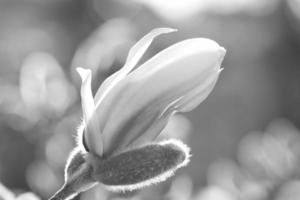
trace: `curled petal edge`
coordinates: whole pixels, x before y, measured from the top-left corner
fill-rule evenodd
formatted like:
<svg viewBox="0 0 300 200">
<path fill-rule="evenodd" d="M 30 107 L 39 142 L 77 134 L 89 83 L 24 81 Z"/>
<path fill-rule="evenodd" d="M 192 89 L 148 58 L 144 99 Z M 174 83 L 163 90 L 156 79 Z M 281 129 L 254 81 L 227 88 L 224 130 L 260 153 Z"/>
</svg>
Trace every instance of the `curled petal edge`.
<svg viewBox="0 0 300 200">
<path fill-rule="evenodd" d="M 95 105 L 93 95 L 92 96 L 91 83 L 92 75 L 91 70 L 82 68 L 77 68 L 77 72 L 78 72 L 80 76 L 82 81 L 81 90 L 81 98 L 83 117 L 84 128 L 82 131 L 85 133 L 82 133 L 85 140 L 89 148 L 89 150 L 96 154 L 100 156 L 102 156 L 103 152 L 103 141 L 102 137 L 98 123 L 98 120 L 97 115 L 94 115 L 95 109 Z"/>
<path fill-rule="evenodd" d="M 127 57 L 125 65 L 118 71 L 107 79 L 104 82 L 96 93 L 95 98 L 96 107 L 98 107 L 101 102 L 103 99 L 112 88 L 122 79 L 129 73 L 132 71 L 140 59 L 156 37 L 160 35 L 177 31 L 177 29 L 167 28 L 156 28 L 158 29 L 154 29 L 138 41 L 130 50 Z"/>
</svg>

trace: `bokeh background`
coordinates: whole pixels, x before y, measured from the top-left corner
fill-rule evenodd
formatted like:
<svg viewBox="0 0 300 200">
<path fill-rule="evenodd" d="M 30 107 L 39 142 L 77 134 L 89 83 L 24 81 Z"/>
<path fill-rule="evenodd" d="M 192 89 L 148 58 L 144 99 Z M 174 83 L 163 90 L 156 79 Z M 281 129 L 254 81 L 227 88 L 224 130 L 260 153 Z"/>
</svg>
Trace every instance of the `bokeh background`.
<svg viewBox="0 0 300 200">
<path fill-rule="evenodd" d="M 174 177 L 163 183 L 135 192 L 123 194 L 114 194 L 107 191 L 100 185 L 76 198 L 86 200 L 99 199 L 103 200 L 110 199 L 218 200 L 237 200 L 300 199 L 300 105 L 300 0 L 126 0 L 0 0 L 0 199 L 8 200 L 15 199 L 23 200 L 46 199 L 63 184 L 63 168 L 68 154 L 75 145 L 76 129 L 82 117 L 79 94 L 80 79 L 75 71 L 75 67 L 85 67 L 93 70 L 93 91 L 97 90 L 103 80 L 123 65 L 130 47 L 140 38 L 155 27 L 171 27 L 179 29 L 178 32 L 161 36 L 156 39 L 143 58 L 144 61 L 159 51 L 176 42 L 193 37 L 208 37 L 216 41 L 228 50 L 223 65 L 224 69 L 212 94 L 196 109 L 190 113 L 174 116 L 160 137 L 178 137 L 191 146 L 193 157 L 188 167 L 179 170 Z"/>
</svg>

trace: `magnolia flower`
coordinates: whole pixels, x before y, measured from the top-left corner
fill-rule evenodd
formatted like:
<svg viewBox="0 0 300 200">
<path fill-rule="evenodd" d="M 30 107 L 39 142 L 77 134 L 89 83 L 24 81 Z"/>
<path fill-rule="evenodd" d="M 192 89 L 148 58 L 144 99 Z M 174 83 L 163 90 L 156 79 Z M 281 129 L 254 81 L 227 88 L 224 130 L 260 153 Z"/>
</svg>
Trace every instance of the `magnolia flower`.
<svg viewBox="0 0 300 200">
<path fill-rule="evenodd" d="M 65 185 L 50 199 L 69 199 L 79 193 L 88 189 L 98 183 L 102 183 L 109 189 L 116 191 L 122 191 L 133 190 L 162 181 L 171 176 L 177 169 L 186 165 L 189 161 L 189 148 L 179 140 L 172 139 L 155 143 L 156 138 L 167 124 L 169 118 L 177 112 L 187 112 L 198 106 L 208 95 L 212 90 L 217 80 L 221 70 L 220 65 L 225 54 L 225 49 L 221 47 L 215 42 L 209 39 L 201 38 L 188 39 L 173 45 L 159 53 L 138 67 L 138 62 L 155 37 L 162 34 L 177 31 L 169 28 L 159 28 L 152 31 L 135 44 L 130 51 L 125 64 L 121 69 L 106 79 L 93 97 L 91 89 L 91 79 L 92 75 L 90 70 L 79 68 L 77 70 L 82 80 L 81 93 L 83 116 L 83 122 L 78 131 L 78 146 L 71 154 L 65 168 Z"/>
</svg>

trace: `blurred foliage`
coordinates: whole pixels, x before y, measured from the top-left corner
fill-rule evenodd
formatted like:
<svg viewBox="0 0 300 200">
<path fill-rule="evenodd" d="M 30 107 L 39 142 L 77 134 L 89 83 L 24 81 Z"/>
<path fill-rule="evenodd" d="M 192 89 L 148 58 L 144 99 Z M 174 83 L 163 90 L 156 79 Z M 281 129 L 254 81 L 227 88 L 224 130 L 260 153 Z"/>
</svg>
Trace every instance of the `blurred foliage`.
<svg viewBox="0 0 300 200">
<path fill-rule="evenodd" d="M 185 117 L 179 115 L 174 117 L 163 132 L 160 138 L 171 137 L 180 138 L 191 146 L 193 155 L 191 163 L 188 167 L 179 171 L 176 176 L 162 184 L 127 194 L 114 194 L 106 191 L 101 185 L 77 198 L 82 200 L 97 199 L 158 199 L 179 200 L 242 199 L 253 200 L 276 199 L 294 199 L 299 196 L 300 186 L 299 160 L 300 156 L 300 137 L 298 129 L 300 125 L 300 56 L 300 0 L 230 0 L 224 1 L 212 0 L 164 1 L 132 0 L 128 1 L 114 0 L 0 0 L 0 182 L 0 199 L 44 199 L 54 192 L 62 183 L 64 163 L 70 151 L 75 145 L 74 137 L 81 117 L 79 99 L 79 78 L 74 69 L 76 67 L 84 67 L 93 69 L 93 89 L 96 90 L 103 80 L 123 65 L 129 48 L 142 36 L 153 28 L 164 26 L 178 28 L 179 32 L 158 38 L 145 56 L 144 60 L 172 43 L 191 37 L 207 37 L 215 40 L 227 49 L 227 54 L 223 65 L 224 69 L 214 91 L 204 103 Z"/>
</svg>

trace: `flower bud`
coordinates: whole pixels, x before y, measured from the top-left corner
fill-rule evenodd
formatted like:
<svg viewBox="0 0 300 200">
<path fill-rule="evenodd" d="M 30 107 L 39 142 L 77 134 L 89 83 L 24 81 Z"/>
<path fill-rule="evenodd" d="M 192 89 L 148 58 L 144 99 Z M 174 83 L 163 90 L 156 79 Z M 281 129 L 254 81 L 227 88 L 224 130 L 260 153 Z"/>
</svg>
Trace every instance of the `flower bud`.
<svg viewBox="0 0 300 200">
<path fill-rule="evenodd" d="M 91 87 L 92 74 L 90 70 L 78 68 L 78 72 L 82 80 L 81 93 L 83 116 L 83 122 L 78 131 L 78 146 L 70 156 L 65 169 L 65 184 L 50 200 L 70 199 L 80 192 L 85 191 L 99 182 L 105 185 L 110 189 L 116 191 L 134 190 L 163 181 L 169 177 L 179 168 L 188 164 L 190 155 L 188 147 L 178 140 L 169 140 L 157 143 L 153 143 L 167 123 L 170 117 L 177 112 L 188 112 L 198 106 L 209 94 L 216 83 L 221 70 L 220 66 L 226 51 L 215 42 L 209 39 L 201 38 L 188 39 L 175 44 L 160 52 L 140 66 L 136 67 L 137 63 L 156 36 L 166 33 L 174 32 L 174 29 L 166 28 L 159 28 L 152 31 L 135 44 L 130 51 L 124 67 L 106 79 L 93 98 Z"/>
<path fill-rule="evenodd" d="M 182 41 L 171 46 L 157 54 L 140 66 L 136 67 L 138 61 L 152 41 L 158 35 L 175 31 L 174 29 L 162 28 L 155 29 L 140 40 L 130 51 L 124 67 L 107 79 L 98 90 L 94 99 L 91 95 L 90 88 L 83 85 L 90 84 L 89 74 L 80 73 L 83 80 L 82 93 L 82 98 L 88 98 L 91 100 L 82 100 L 85 116 L 91 116 L 83 121 L 86 123 L 84 138 L 87 146 L 90 151 L 100 156 L 109 156 L 128 147 L 132 148 L 146 143 L 155 139 L 166 125 L 170 116 L 177 112 L 186 112 L 192 110 L 202 102 L 212 90 L 217 80 L 221 70 L 220 66 L 226 51 L 215 42 L 209 39 L 203 38 L 195 38 Z M 93 102 L 86 105 L 85 102 Z"/>
</svg>

